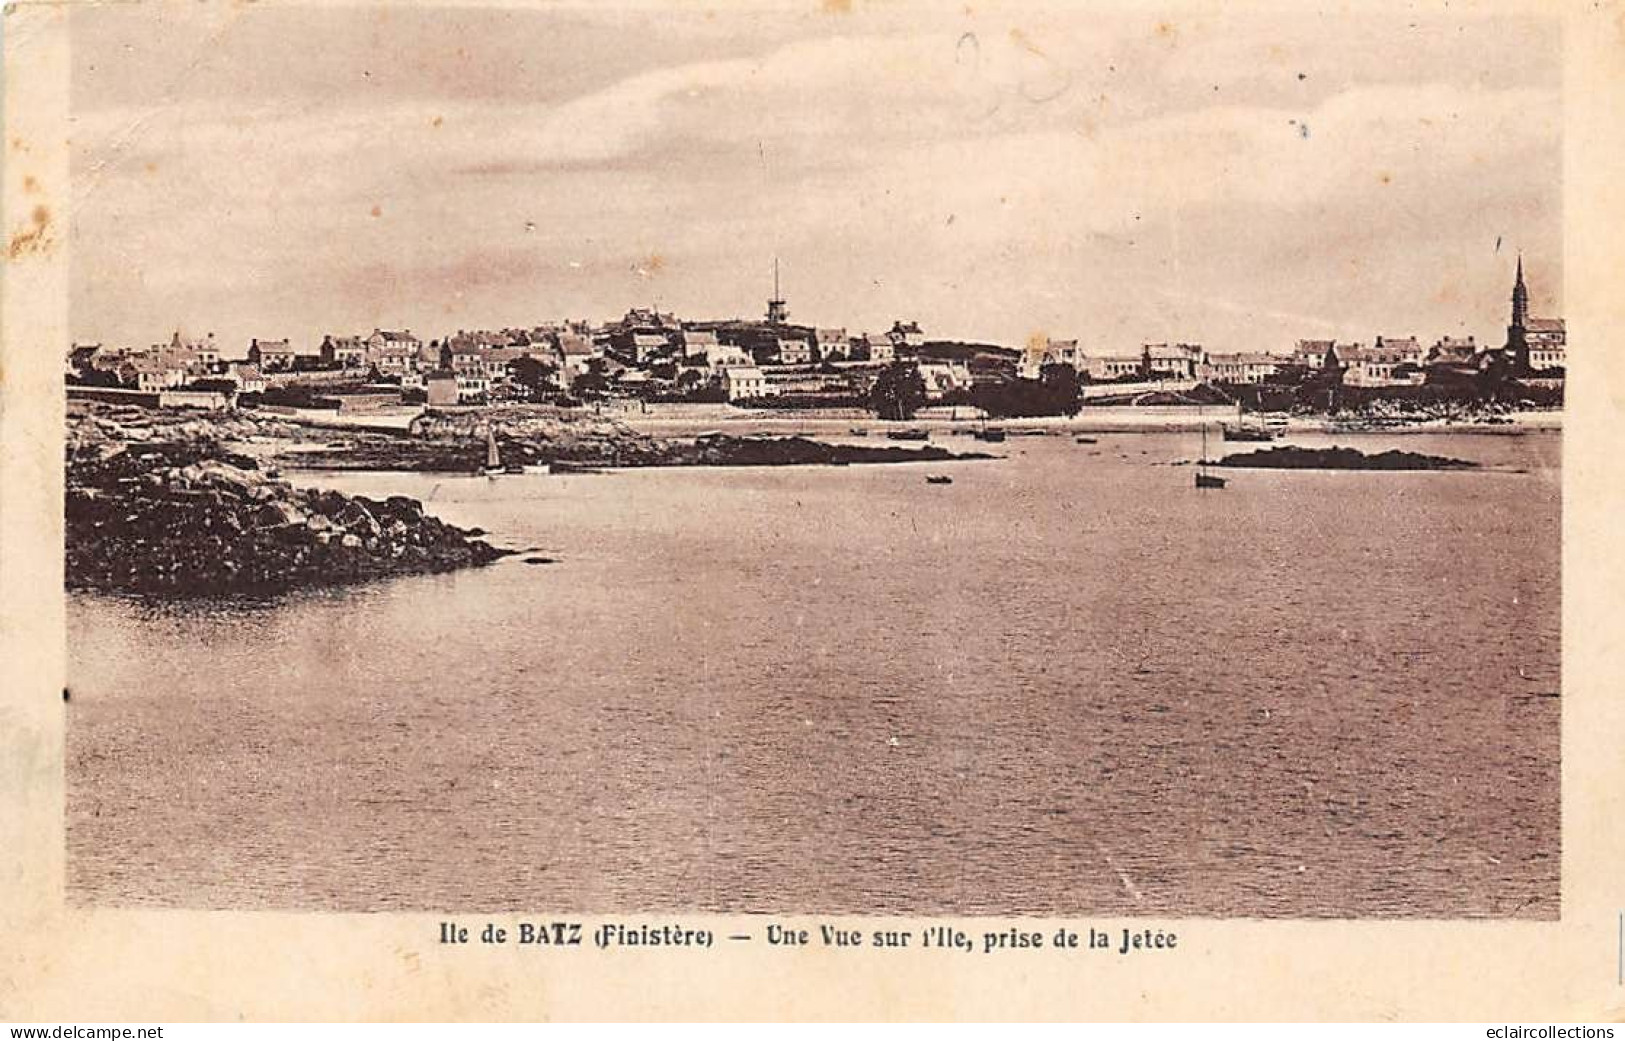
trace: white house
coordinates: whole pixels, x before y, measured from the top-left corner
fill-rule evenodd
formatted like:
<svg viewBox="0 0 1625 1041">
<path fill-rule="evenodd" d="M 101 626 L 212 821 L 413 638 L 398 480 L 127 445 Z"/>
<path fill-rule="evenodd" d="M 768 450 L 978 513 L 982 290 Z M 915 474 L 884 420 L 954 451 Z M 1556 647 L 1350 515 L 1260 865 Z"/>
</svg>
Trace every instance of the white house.
<svg viewBox="0 0 1625 1041">
<path fill-rule="evenodd" d="M 813 359 L 811 346 L 807 340 L 793 337 L 782 337 L 777 340 L 774 357 L 780 365 L 802 365 L 811 363 Z"/>
<path fill-rule="evenodd" d="M 968 367 L 962 361 L 948 363 L 919 363 L 916 367 L 924 385 L 926 400 L 940 400 L 949 393 L 956 390 L 970 388 L 972 381 Z"/>
<path fill-rule="evenodd" d="M 120 365 L 118 371 L 120 382 L 129 387 L 150 392 L 179 387 L 188 383 L 188 373 L 185 365 L 155 354 L 140 354 L 127 357 Z"/>
<path fill-rule="evenodd" d="M 715 332 L 711 330 L 700 330 L 686 329 L 681 331 L 679 335 L 685 357 L 706 356 L 718 346 L 718 340 Z"/>
<path fill-rule="evenodd" d="M 890 364 L 896 360 L 896 347 L 889 335 L 883 334 L 866 333 L 863 338 L 867 348 L 867 358 L 872 363 Z"/>
<path fill-rule="evenodd" d="M 749 353 L 737 345 L 717 344 L 708 349 L 706 356 L 706 363 L 715 373 L 731 367 L 753 367 L 755 363 Z"/>
<path fill-rule="evenodd" d="M 723 387 L 729 401 L 767 396 L 772 393 L 766 378 L 761 369 L 755 366 L 730 366 L 723 369 L 721 375 Z"/>
<path fill-rule="evenodd" d="M 236 384 L 240 393 L 263 393 L 267 387 L 267 383 L 258 367 L 250 363 L 230 362 L 226 368 L 225 378 Z"/>
</svg>

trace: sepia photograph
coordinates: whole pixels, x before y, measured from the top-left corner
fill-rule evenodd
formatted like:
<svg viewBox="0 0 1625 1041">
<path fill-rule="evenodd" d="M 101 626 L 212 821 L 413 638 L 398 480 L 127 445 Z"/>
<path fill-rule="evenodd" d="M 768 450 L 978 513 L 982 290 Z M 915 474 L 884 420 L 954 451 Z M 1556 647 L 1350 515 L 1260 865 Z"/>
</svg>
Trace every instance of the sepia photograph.
<svg viewBox="0 0 1625 1041">
<path fill-rule="evenodd" d="M 59 353 L 65 382 L 65 899 L 70 907 L 215 911 L 1558 921 L 1563 878 L 1564 19 L 1470 6 L 1209 11 L 824 0 L 795 5 L 90 4 L 67 12 L 70 212 L 18 210 L 10 254 L 65 248 L 68 309 Z"/>
</svg>

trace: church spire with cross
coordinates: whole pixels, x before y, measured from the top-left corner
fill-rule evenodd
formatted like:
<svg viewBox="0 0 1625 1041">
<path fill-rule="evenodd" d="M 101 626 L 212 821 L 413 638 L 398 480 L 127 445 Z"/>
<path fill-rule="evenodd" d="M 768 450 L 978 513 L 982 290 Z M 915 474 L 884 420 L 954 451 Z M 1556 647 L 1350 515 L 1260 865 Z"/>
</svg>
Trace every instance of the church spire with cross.
<svg viewBox="0 0 1625 1041">
<path fill-rule="evenodd" d="M 1528 315 L 1528 291 L 1524 279 L 1521 252 L 1518 257 L 1515 283 L 1512 293 L 1512 308 L 1510 325 L 1514 328 L 1521 329 L 1526 327 Z"/>
</svg>

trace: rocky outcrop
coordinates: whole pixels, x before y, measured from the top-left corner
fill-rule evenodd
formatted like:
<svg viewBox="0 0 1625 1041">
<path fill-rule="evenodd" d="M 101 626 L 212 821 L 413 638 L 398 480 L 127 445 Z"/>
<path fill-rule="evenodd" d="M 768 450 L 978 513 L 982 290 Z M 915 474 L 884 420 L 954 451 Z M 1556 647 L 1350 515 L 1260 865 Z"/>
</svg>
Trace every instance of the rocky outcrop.
<svg viewBox="0 0 1625 1041">
<path fill-rule="evenodd" d="M 1244 468 L 1312 469 L 1396 471 L 1456 470 L 1477 468 L 1476 463 L 1456 459 L 1395 450 L 1369 455 L 1357 449 L 1337 447 L 1320 449 L 1283 446 L 1249 453 L 1227 456 L 1215 465 Z"/>
<path fill-rule="evenodd" d="M 827 443 L 797 436 L 743 438 L 724 436 L 712 436 L 681 446 L 664 465 L 742 466 L 837 465 L 977 459 L 991 458 L 981 453 L 958 454 L 933 445 L 914 447 L 892 446 L 860 446 Z"/>
<path fill-rule="evenodd" d="M 486 466 L 487 428 L 493 432 L 503 464 L 547 464 L 578 470 L 589 467 L 726 466 L 806 465 L 932 461 L 986 456 L 956 454 L 935 446 L 857 446 L 827 443 L 801 437 L 711 435 L 698 438 L 658 438 L 634 430 L 612 420 L 581 414 L 563 415 L 541 406 L 452 413 L 430 411 L 415 419 L 406 435 L 354 432 L 326 446 L 290 449 L 277 456 L 279 464 L 292 468 L 336 470 L 401 470 L 425 472 L 474 472 Z"/>
<path fill-rule="evenodd" d="M 296 488 L 261 471 L 253 459 L 231 453 L 210 439 L 130 442 L 87 435 L 69 438 L 66 505 L 66 580 L 68 587 L 182 595 L 259 594 L 361 581 L 389 575 L 443 571 L 491 562 L 506 553 L 424 512 L 418 501 L 400 496 L 380 500 Z"/>
<path fill-rule="evenodd" d="M 297 439 L 301 428 L 287 421 L 254 413 L 151 409 L 139 406 L 70 401 L 68 405 L 67 441 L 70 451 L 79 446 L 111 442 L 122 443 L 147 441 L 168 442 L 210 441 L 218 443 Z"/>
</svg>

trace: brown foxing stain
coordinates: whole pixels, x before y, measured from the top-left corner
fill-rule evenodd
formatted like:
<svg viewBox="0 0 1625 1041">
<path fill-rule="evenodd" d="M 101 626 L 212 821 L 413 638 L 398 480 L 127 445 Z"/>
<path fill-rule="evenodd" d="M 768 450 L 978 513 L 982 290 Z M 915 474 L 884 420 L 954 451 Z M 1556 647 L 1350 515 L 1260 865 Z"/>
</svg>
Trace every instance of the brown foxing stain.
<svg viewBox="0 0 1625 1041">
<path fill-rule="evenodd" d="M 438 128 L 444 124 L 443 116 L 437 115 L 431 120 L 431 127 Z"/>
<path fill-rule="evenodd" d="M 375 218 L 381 217 L 382 213 L 380 205 L 374 205 L 370 211 L 370 215 Z"/>
<path fill-rule="evenodd" d="M 1392 176 L 1389 172 L 1383 171 L 1378 174 L 1378 181 L 1385 186 L 1392 182 Z"/>
<path fill-rule="evenodd" d="M 660 253 L 652 253 L 646 260 L 642 266 L 646 270 L 651 273 L 659 272 L 665 265 L 665 259 Z"/>
<path fill-rule="evenodd" d="M 1079 132 L 1086 138 L 1092 140 L 1096 137 L 1100 130 L 1102 121 L 1110 102 L 1107 93 L 1100 93 L 1093 104 L 1099 111 L 1098 115 L 1086 113 L 1080 117 Z"/>
<path fill-rule="evenodd" d="M 23 181 L 23 191 L 27 194 L 34 194 L 38 192 L 39 188 L 39 184 L 36 178 L 31 175 L 25 175 Z"/>
<path fill-rule="evenodd" d="M 1042 57 L 1046 56 L 1043 50 L 1036 46 L 1026 34 L 1020 28 L 1010 28 L 1009 33 L 1010 39 L 1017 45 L 1037 56 Z"/>
<path fill-rule="evenodd" d="M 45 205 L 36 205 L 32 212 L 30 226 L 14 234 L 11 239 L 8 248 L 8 259 L 13 260 L 29 255 L 46 251 L 51 248 L 52 242 L 48 236 L 51 225 L 51 212 Z"/>
<path fill-rule="evenodd" d="M 1026 341 L 1026 345 L 1029 350 L 1035 352 L 1048 349 L 1049 339 L 1047 332 L 1040 330 L 1034 332 L 1029 335 Z"/>
<path fill-rule="evenodd" d="M 824 14 L 834 15 L 851 13 L 853 5 L 851 0 L 821 0 L 820 9 Z"/>
<path fill-rule="evenodd" d="M 1179 32 L 1178 28 L 1172 23 L 1167 21 L 1159 21 L 1155 27 L 1154 34 L 1160 39 L 1171 45 L 1177 43 Z"/>
</svg>

